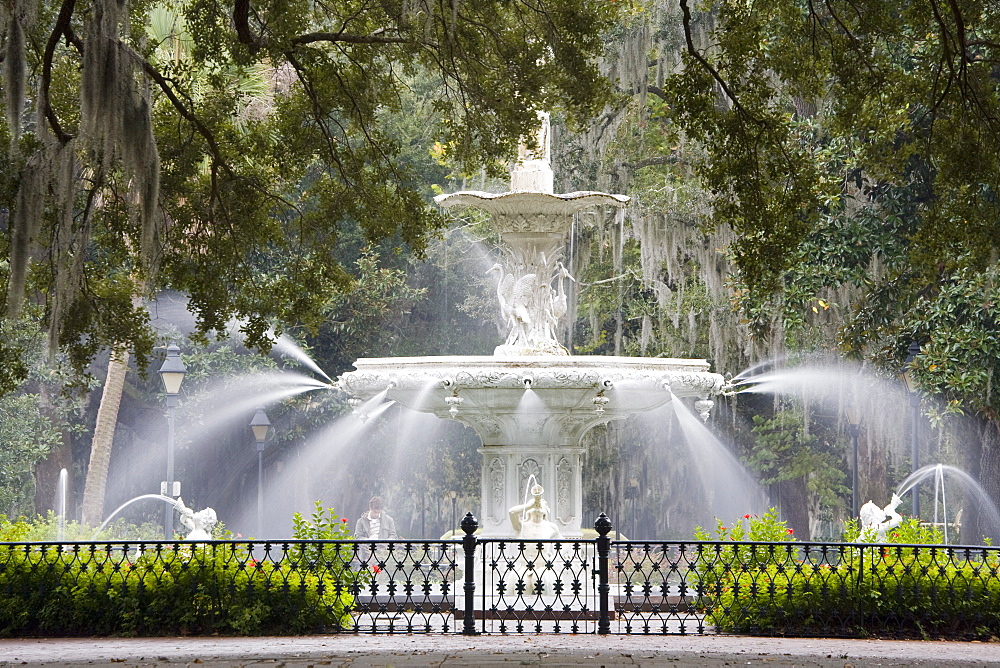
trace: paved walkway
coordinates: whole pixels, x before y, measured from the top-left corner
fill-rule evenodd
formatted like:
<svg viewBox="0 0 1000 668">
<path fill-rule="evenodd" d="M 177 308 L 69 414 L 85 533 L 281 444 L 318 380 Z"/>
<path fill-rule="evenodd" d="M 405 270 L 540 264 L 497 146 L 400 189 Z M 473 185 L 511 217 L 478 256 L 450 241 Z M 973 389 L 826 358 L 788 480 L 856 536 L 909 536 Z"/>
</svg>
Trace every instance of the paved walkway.
<svg viewBox="0 0 1000 668">
<path fill-rule="evenodd" d="M 764 638 L 729 636 L 672 636 L 518 635 L 465 637 L 457 635 L 406 635 L 384 636 L 340 635 L 326 636 L 246 638 L 188 637 L 184 638 L 82 639 L 0 639 L 0 666 L 95 667 L 120 668 L 135 666 L 180 667 L 226 666 L 303 668 L 325 666 L 373 667 L 378 666 L 483 666 L 489 668 L 511 668 L 515 666 L 551 666 L 564 668 L 586 666 L 788 666 L 853 668 L 865 666 L 1000 666 L 1000 643 Z"/>
</svg>

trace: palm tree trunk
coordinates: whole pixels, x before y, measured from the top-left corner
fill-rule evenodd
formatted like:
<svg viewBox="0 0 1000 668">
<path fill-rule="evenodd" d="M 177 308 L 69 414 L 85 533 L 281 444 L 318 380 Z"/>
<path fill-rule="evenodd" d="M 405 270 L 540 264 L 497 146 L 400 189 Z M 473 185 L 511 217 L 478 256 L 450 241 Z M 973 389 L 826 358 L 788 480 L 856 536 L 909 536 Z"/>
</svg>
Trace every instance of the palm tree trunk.
<svg viewBox="0 0 1000 668">
<path fill-rule="evenodd" d="M 89 525 L 96 525 L 102 521 L 107 479 L 118 413 L 128 367 L 129 352 L 126 348 L 112 353 L 109 362 L 106 381 L 97 416 L 86 479 L 82 508 L 82 523 Z"/>
</svg>

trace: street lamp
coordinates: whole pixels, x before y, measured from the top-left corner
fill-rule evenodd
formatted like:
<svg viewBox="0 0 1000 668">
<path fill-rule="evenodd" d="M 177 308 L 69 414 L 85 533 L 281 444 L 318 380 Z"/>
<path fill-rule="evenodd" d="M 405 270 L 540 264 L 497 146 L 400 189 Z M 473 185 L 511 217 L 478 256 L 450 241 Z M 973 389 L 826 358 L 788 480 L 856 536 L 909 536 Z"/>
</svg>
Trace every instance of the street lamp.
<svg viewBox="0 0 1000 668">
<path fill-rule="evenodd" d="M 858 442 L 860 430 L 860 416 L 858 408 L 856 404 L 852 402 L 848 406 L 846 410 L 849 423 L 849 434 L 851 438 L 852 450 L 852 516 L 855 520 L 859 517 L 858 494 L 859 468 L 858 470 Z"/>
<path fill-rule="evenodd" d="M 920 352 L 920 344 L 915 341 L 908 346 L 908 355 L 905 361 L 902 373 L 902 378 L 907 388 L 909 394 L 911 410 L 911 449 L 912 471 L 917 471 L 919 467 L 919 444 L 918 435 L 920 399 L 912 372 L 913 363 Z M 919 520 L 920 514 L 919 491 L 919 485 L 915 483 L 911 488 L 912 500 L 912 516 Z"/>
<path fill-rule="evenodd" d="M 186 372 L 186 368 L 181 359 L 179 349 L 176 345 L 172 345 L 167 348 L 166 357 L 158 372 L 166 394 L 166 412 L 168 429 L 167 440 L 167 454 L 166 479 L 161 485 L 161 496 L 180 497 L 180 483 L 174 480 L 175 420 L 175 411 L 178 401 L 178 394 Z M 173 540 L 174 509 L 173 505 L 167 505 L 164 512 L 164 540 Z"/>
<path fill-rule="evenodd" d="M 452 519 L 451 523 L 452 537 L 454 537 L 458 535 L 456 523 L 457 519 L 457 491 L 453 490 L 449 492 L 452 503 Z"/>
<path fill-rule="evenodd" d="M 258 408 L 250 423 L 250 426 L 256 440 L 258 459 L 257 509 L 257 538 L 263 538 L 263 452 L 265 447 L 265 443 L 271 423 L 266 414 L 262 408 Z"/>
</svg>

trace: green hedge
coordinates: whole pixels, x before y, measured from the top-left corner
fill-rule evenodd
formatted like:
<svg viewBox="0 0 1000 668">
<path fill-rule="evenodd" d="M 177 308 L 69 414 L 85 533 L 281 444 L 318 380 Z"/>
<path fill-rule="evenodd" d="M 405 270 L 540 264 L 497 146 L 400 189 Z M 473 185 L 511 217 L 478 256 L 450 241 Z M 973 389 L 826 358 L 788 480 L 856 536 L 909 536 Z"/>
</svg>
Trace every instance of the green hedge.
<svg viewBox="0 0 1000 668">
<path fill-rule="evenodd" d="M 708 621 L 723 631 L 750 634 L 811 636 L 822 635 L 858 636 L 935 637 L 988 640 L 1000 637 L 1000 555 L 995 551 L 944 547 L 884 545 L 848 546 L 822 554 L 795 552 L 784 544 L 769 552 L 758 547 L 752 560 L 730 547 L 731 553 L 714 554 L 699 576 L 698 596 Z"/>
<path fill-rule="evenodd" d="M 294 544 L 278 558 L 255 561 L 246 544 L 222 541 L 213 543 L 172 544 L 88 544 L 66 545 L 15 543 L 0 544 L 0 636 L 73 635 L 257 635 L 336 632 L 350 624 L 355 589 L 365 576 L 351 571 L 335 545 L 313 555 Z"/>
</svg>

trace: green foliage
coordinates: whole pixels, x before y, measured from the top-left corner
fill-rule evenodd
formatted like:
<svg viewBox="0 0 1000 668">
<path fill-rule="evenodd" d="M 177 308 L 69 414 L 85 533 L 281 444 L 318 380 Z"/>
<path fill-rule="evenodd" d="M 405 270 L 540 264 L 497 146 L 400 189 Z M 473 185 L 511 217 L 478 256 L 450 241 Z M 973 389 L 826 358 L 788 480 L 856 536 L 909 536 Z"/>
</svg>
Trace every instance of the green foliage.
<svg viewBox="0 0 1000 668">
<path fill-rule="evenodd" d="M 703 541 L 748 541 L 761 542 L 794 541 L 794 530 L 788 527 L 784 521 L 778 520 L 777 508 L 771 508 L 762 515 L 748 514 L 726 526 L 723 520 L 716 518 L 717 524 L 714 537 L 710 535 L 701 527 L 696 527 L 694 531 L 695 539 Z"/>
<path fill-rule="evenodd" d="M 913 545 L 911 544 L 941 545 L 945 544 L 944 535 L 942 528 L 930 526 L 922 526 L 920 520 L 915 518 L 909 518 L 902 521 L 899 526 L 886 533 L 886 542 L 891 543 Z M 848 542 L 856 542 L 860 534 L 860 527 L 858 521 L 852 519 L 844 522 L 843 541 Z"/>
<path fill-rule="evenodd" d="M 83 408 L 86 396 L 73 387 L 75 380 L 60 357 L 50 358 L 40 326 L 37 309 L 27 309 L 19 319 L 0 319 L 0 346 L 16 352 L 18 360 L 15 367 L 22 370 L 5 377 L 0 372 L 0 512 L 12 516 L 34 513 L 34 478 L 36 465 L 67 439 L 70 433 L 81 428 Z"/>
<path fill-rule="evenodd" d="M 161 540 L 161 529 L 151 524 L 136 528 L 117 521 L 96 536 L 93 529 L 71 521 L 64 526 L 64 541 L 84 541 L 45 546 L 26 541 L 56 541 L 58 519 L 50 513 L 46 518 L 10 520 L 0 517 L 0 546 L 0 635 L 56 635 L 289 634 L 337 631 L 349 624 L 353 593 L 364 579 L 349 568 L 353 550 L 340 545 L 295 543 L 282 555 L 257 555 L 254 546 L 222 541 L 159 547 L 137 543 L 111 544 L 123 540 Z M 296 516 L 296 538 L 331 542 L 349 537 L 349 531 L 333 513 L 318 506 L 311 523 Z M 221 527 L 215 538 L 230 535 Z"/>
<path fill-rule="evenodd" d="M 392 354 L 403 334 L 406 314 L 425 293 L 423 289 L 409 287 L 405 271 L 380 265 L 378 252 L 371 248 L 363 250 L 356 263 L 356 277 L 352 281 L 354 288 L 348 293 L 333 295 L 323 307 L 323 321 L 315 336 L 309 340 L 322 356 L 321 363 L 327 373 L 334 374 L 350 368 L 357 357 L 374 357 Z"/>
<path fill-rule="evenodd" d="M 291 555 L 275 562 L 257 556 L 246 546 L 228 542 L 157 547 L 126 544 L 122 546 L 90 544 L 47 546 L 24 544 L 0 545 L 0 636 L 51 635 L 255 635 L 336 632 L 349 625 L 353 595 L 336 573 L 313 569 Z"/>
<path fill-rule="evenodd" d="M 342 540 L 351 538 L 351 531 L 348 525 L 348 519 L 339 517 L 332 508 L 323 508 L 321 501 L 317 500 L 315 504 L 315 510 L 308 521 L 299 513 L 295 513 L 293 517 L 293 538 L 303 540 Z"/>
<path fill-rule="evenodd" d="M 780 547 L 773 545 L 760 545 L 738 544 L 745 542 L 767 543 L 795 541 L 793 529 L 788 527 L 784 521 L 779 520 L 776 508 L 771 508 L 761 516 L 748 514 L 726 526 L 722 520 L 716 518 L 717 524 L 714 537 L 700 526 L 694 528 L 694 539 L 706 542 L 696 547 L 698 558 L 695 565 L 695 578 L 703 587 L 720 582 L 737 564 L 741 567 L 761 567 L 773 561 L 776 553 L 780 555 L 787 552 Z M 738 543 L 733 545 L 725 544 L 728 542 Z"/>
<path fill-rule="evenodd" d="M 3 450 L 0 456 L 0 510 L 13 514 L 29 511 L 34 489 L 34 464 L 48 454 L 51 448 L 59 442 L 61 435 L 50 418 L 42 412 L 38 396 L 33 394 L 8 395 L 0 397 L 0 441 Z"/>
<path fill-rule="evenodd" d="M 146 523 L 137 526 L 120 519 L 109 523 L 102 531 L 98 532 L 94 527 L 82 524 L 74 520 L 64 521 L 61 527 L 58 516 L 51 510 L 44 516 L 37 516 L 32 519 L 22 517 L 12 520 L 0 514 L 0 542 L 39 541 L 55 541 L 59 540 L 74 541 L 111 540 L 115 541 L 130 540 L 157 540 L 162 539 L 163 532 L 160 524 Z"/>
<path fill-rule="evenodd" d="M 311 542 L 307 544 L 297 544 L 292 549 L 297 561 L 310 570 L 333 574 L 342 582 L 350 582 L 354 584 L 368 581 L 366 572 L 352 571 L 350 567 L 356 555 L 353 546 L 328 541 L 341 541 L 351 538 L 351 532 L 348 526 L 348 519 L 337 516 L 332 508 L 324 508 L 318 499 L 315 503 L 315 510 L 308 521 L 299 513 L 293 514 L 293 538 Z M 318 544 L 314 541 L 323 541 Z"/>
<path fill-rule="evenodd" d="M 920 387 L 943 400 L 948 410 L 956 412 L 966 411 L 995 419 L 1000 412 L 1000 396 L 994 389 L 994 379 L 1000 376 L 1000 267 L 995 264 L 983 269 L 968 267 L 959 269 L 941 281 L 938 290 L 920 298 L 908 316 L 905 329 L 915 333 L 922 346 L 912 371 Z"/>
<path fill-rule="evenodd" d="M 949 12 L 937 12 L 935 6 L 875 0 L 806 5 L 790 0 L 773 4 L 767 13 L 750 6 L 721 0 L 698 7 L 716 20 L 707 47 L 692 42 L 684 55 L 684 68 L 666 82 L 677 124 L 706 143 L 710 156 L 700 171 L 717 196 L 715 215 L 740 233 L 733 254 L 750 288 L 769 292 L 778 286 L 781 273 L 796 262 L 796 252 L 830 202 L 849 192 L 853 182 L 904 184 L 911 181 L 925 182 L 933 194 L 919 204 L 918 229 L 905 252 L 916 271 L 932 282 L 939 260 L 964 247 L 983 259 L 989 256 L 987 239 L 996 237 L 995 194 L 1000 177 L 995 128 L 998 107 L 997 84 L 989 56 L 951 44 L 977 41 L 1000 30 L 997 13 L 980 2 L 957 2 Z M 837 171 L 828 171 L 823 153 L 827 145 L 848 158 Z M 688 2 L 682 2 L 687 35 L 693 37 Z M 987 38 L 989 52 L 995 53 L 997 43 Z"/>
</svg>

